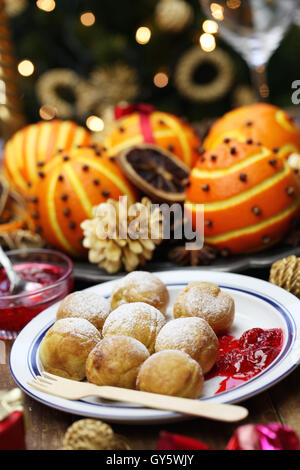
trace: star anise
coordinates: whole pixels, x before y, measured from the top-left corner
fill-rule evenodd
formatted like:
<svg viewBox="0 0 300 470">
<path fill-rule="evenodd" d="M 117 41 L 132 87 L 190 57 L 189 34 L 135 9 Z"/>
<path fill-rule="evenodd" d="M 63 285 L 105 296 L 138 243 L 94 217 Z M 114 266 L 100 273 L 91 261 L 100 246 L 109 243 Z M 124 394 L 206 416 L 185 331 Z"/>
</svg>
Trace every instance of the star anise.
<svg viewBox="0 0 300 470">
<path fill-rule="evenodd" d="M 300 223 L 298 219 L 293 219 L 291 223 L 291 227 L 290 231 L 283 241 L 284 243 L 285 244 L 290 246 L 294 248 L 298 247 L 300 244 Z"/>
<path fill-rule="evenodd" d="M 209 265 L 215 259 L 217 255 L 217 251 L 212 247 L 208 245 L 204 245 L 202 249 L 198 250 L 187 250 L 184 245 L 180 246 L 176 246 L 169 251 L 168 256 L 169 260 L 174 262 L 182 266 L 190 266 Z"/>
<path fill-rule="evenodd" d="M 292 231 L 285 240 L 286 244 L 294 248 L 298 247 L 300 244 L 300 230 L 299 228 Z"/>
<path fill-rule="evenodd" d="M 194 122 L 192 125 L 196 132 L 198 136 L 201 140 L 204 140 L 206 136 L 207 136 L 212 125 L 214 124 L 215 120 L 216 119 L 206 119 L 199 122 Z"/>
</svg>

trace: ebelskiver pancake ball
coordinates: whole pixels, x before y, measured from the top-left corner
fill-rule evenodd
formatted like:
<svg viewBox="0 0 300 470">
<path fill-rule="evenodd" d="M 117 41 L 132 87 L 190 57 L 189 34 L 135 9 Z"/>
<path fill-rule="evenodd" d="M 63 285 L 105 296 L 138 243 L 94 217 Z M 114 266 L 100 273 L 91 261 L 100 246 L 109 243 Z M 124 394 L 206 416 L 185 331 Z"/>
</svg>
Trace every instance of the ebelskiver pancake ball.
<svg viewBox="0 0 300 470">
<path fill-rule="evenodd" d="M 87 358 L 92 349 L 98 344 L 102 337 L 99 331 L 87 320 L 83 318 L 65 318 L 57 320 L 53 326 L 48 330 L 41 343 L 40 350 L 40 358 L 46 371 L 55 375 L 75 380 L 82 380 L 85 376 L 85 367 Z"/>
<path fill-rule="evenodd" d="M 89 355 L 86 364 L 86 374 L 88 381 L 97 385 L 109 385 L 127 388 L 135 388 L 136 379 L 141 366 L 149 356 L 147 348 L 139 341 L 132 337 L 128 336 L 114 335 L 116 336 L 107 336 L 100 342 L 94 348 Z"/>
<path fill-rule="evenodd" d="M 169 294 L 167 289 L 163 282 L 157 277 L 148 272 L 142 271 L 133 271 L 122 278 L 115 286 L 112 291 L 111 302 L 112 309 L 115 309 L 121 305 L 134 302 L 144 302 L 158 309 L 161 313 L 165 314 L 169 301 Z"/>
<path fill-rule="evenodd" d="M 216 362 L 218 351 L 218 339 L 213 330 L 206 321 L 202 318 L 194 316 L 195 317 L 183 318 L 179 318 L 169 321 L 160 331 L 157 336 L 155 344 L 155 351 L 158 352 L 165 350 L 179 350 L 185 352 L 200 364 L 204 374 L 210 371 Z"/>
<path fill-rule="evenodd" d="M 132 294 L 133 285 L 128 280 L 137 278 L 139 273 L 135 272 L 115 283 L 111 298 L 112 312 L 109 307 L 109 301 L 93 292 L 73 293 L 63 300 L 58 310 L 56 323 L 48 330 L 42 341 L 39 354 L 44 370 L 57 375 L 75 380 L 86 380 L 97 385 L 108 385 L 188 398 L 198 398 L 202 393 L 204 382 L 204 374 L 206 380 L 218 376 L 227 378 L 239 376 L 237 383 L 248 380 L 261 371 L 279 354 L 282 343 L 282 329 L 263 330 L 258 328 L 246 331 L 239 340 L 229 334 L 234 320 L 234 300 L 229 294 L 212 283 L 202 282 L 191 283 L 177 295 L 173 308 L 173 316 L 170 310 L 164 315 L 152 304 L 154 299 L 161 301 L 160 308 L 165 311 L 168 301 L 160 280 L 152 273 L 142 273 L 140 286 L 134 284 L 134 297 L 126 297 L 126 288 L 130 289 Z M 113 298 L 118 301 L 113 305 Z M 116 297 L 117 291 L 121 295 Z"/>
<path fill-rule="evenodd" d="M 229 294 L 223 291 L 217 286 L 215 284 L 204 282 L 192 282 L 178 295 L 174 304 L 174 318 L 189 317 L 199 317 L 204 319 L 209 324 L 213 331 L 217 334 L 223 333 L 229 330 L 233 323 L 235 312 L 235 307 L 233 299 Z M 209 334 L 208 330 L 206 336 Z"/>
<path fill-rule="evenodd" d="M 106 320 L 104 324 L 102 332 L 104 337 L 115 335 L 123 335 L 133 337 L 138 340 L 146 346 L 150 353 L 154 353 L 155 344 L 157 335 L 166 322 L 165 318 L 159 310 L 152 306 L 144 302 L 134 302 L 132 303 L 120 305 L 117 309 L 113 310 Z"/>
<path fill-rule="evenodd" d="M 101 333 L 105 321 L 111 311 L 110 302 L 105 298 L 93 292 L 78 291 L 70 294 L 61 302 L 56 317 L 57 320 L 64 318 L 83 318 L 87 320 L 96 327 L 99 332 Z"/>
<path fill-rule="evenodd" d="M 202 370 L 199 364 L 188 355 L 182 351 L 178 350 L 166 350 L 156 353 L 149 357 L 141 366 L 137 379 L 137 389 L 143 391 L 168 395 L 173 395 L 185 398 L 197 398 L 201 395 L 203 387 L 204 379 Z"/>
</svg>

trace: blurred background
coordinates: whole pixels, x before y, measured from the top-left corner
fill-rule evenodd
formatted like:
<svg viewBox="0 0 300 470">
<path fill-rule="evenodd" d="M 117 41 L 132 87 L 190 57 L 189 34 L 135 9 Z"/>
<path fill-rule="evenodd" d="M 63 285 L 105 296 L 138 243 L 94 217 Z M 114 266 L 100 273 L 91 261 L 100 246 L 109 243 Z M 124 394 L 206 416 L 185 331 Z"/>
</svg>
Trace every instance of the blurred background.
<svg viewBox="0 0 300 470">
<path fill-rule="evenodd" d="M 292 0 L 229 0 L 216 2 L 193 0 L 36 0 L 0 0 L 1 11 L 0 24 L 0 38 L 2 81 L 0 96 L 8 93 L 17 118 L 32 122 L 42 119 L 49 120 L 55 117 L 71 118 L 95 131 L 102 130 L 113 106 L 121 101 L 150 102 L 159 108 L 186 117 L 192 121 L 218 116 L 235 106 L 247 104 L 257 100 L 257 90 L 261 98 L 283 107 L 291 107 L 292 82 L 300 78 L 300 17 L 299 2 Z M 2 99 L 1 119 L 8 102 Z M 8 68 L 16 60 L 16 74 Z"/>
</svg>

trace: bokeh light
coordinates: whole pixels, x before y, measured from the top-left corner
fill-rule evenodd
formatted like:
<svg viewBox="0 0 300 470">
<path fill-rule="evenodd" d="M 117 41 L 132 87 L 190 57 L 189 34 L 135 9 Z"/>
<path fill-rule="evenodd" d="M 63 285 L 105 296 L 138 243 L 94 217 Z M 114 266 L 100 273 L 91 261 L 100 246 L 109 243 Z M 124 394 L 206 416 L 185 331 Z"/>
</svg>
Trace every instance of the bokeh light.
<svg viewBox="0 0 300 470">
<path fill-rule="evenodd" d="M 54 10 L 56 6 L 56 4 L 54 0 L 37 0 L 36 3 L 37 7 L 42 10 L 46 12 L 50 12 Z"/>
<path fill-rule="evenodd" d="M 216 21 L 212 20 L 205 20 L 203 23 L 202 27 L 204 32 L 207 33 L 214 34 L 218 32 L 218 25 Z"/>
<path fill-rule="evenodd" d="M 207 33 L 205 33 L 200 36 L 199 40 L 201 48 L 206 52 L 211 52 L 215 49 L 216 45 L 215 37 L 211 34 Z"/>
<path fill-rule="evenodd" d="M 86 125 L 88 128 L 89 129 L 94 132 L 99 132 L 103 130 L 104 128 L 104 122 L 100 117 L 93 115 L 92 115 L 88 117 L 86 121 Z"/>
<path fill-rule="evenodd" d="M 87 27 L 88 27 L 92 26 L 95 22 L 95 15 L 90 11 L 89 11 L 82 13 L 80 16 L 80 20 L 83 25 Z"/>
<path fill-rule="evenodd" d="M 53 106 L 46 104 L 45 104 L 40 107 L 39 112 L 40 117 L 44 120 L 50 120 L 56 117 L 57 115 L 57 108 L 56 108 Z"/>
<path fill-rule="evenodd" d="M 240 7 L 241 5 L 241 0 L 227 0 L 226 3 L 227 7 L 231 9 L 236 9 Z"/>
<path fill-rule="evenodd" d="M 18 72 L 23 76 L 27 77 L 33 74 L 34 70 L 34 65 L 30 60 L 26 59 L 23 60 L 18 63 Z"/>
<path fill-rule="evenodd" d="M 0 79 L 0 104 L 6 104 L 7 99 L 6 90 L 6 84 L 4 80 Z"/>
<path fill-rule="evenodd" d="M 137 29 L 135 37 L 137 42 L 142 45 L 146 44 L 150 41 L 151 37 L 151 31 L 148 27 L 144 26 L 142 26 Z"/>
<path fill-rule="evenodd" d="M 159 73 L 156 73 L 153 79 L 153 81 L 156 87 L 161 88 L 163 88 L 167 86 L 169 81 L 168 75 L 166 73 L 162 72 L 157 72 Z"/>
<path fill-rule="evenodd" d="M 221 21 L 224 19 L 224 9 L 220 4 L 216 3 L 212 3 L 210 7 L 212 15 L 216 20 Z"/>
</svg>

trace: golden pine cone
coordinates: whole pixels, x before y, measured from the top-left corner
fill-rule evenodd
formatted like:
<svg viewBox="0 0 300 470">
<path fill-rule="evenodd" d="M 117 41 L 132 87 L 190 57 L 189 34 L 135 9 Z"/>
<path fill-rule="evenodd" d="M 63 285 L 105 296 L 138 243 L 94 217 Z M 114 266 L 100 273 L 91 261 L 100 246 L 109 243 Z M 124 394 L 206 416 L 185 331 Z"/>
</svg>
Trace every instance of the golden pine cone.
<svg viewBox="0 0 300 470">
<path fill-rule="evenodd" d="M 273 264 L 270 271 L 270 276 L 269 280 L 270 282 L 283 288 L 300 298 L 300 259 L 293 255 L 286 258 L 280 260 L 274 263 Z"/>
<path fill-rule="evenodd" d="M 130 448 L 125 439 L 120 436 L 116 435 L 110 426 L 102 421 L 90 419 L 83 419 L 73 423 L 66 431 L 63 442 L 63 450 L 125 450 Z"/>
<path fill-rule="evenodd" d="M 93 219 L 86 220 L 81 224 L 84 234 L 83 246 L 89 249 L 89 261 L 96 264 L 110 273 L 115 273 L 123 268 L 129 272 L 134 270 L 137 266 L 145 264 L 146 261 L 151 259 L 156 246 L 162 241 L 163 234 L 162 225 L 162 214 L 158 208 L 151 211 L 151 200 L 145 197 L 141 201 L 131 206 L 130 210 L 135 207 L 136 211 L 123 213 L 120 209 L 119 202 L 109 198 L 106 203 L 102 203 L 93 208 Z M 138 238 L 134 237 L 135 231 L 139 232 Z M 149 234 L 156 236 L 152 239 L 148 238 Z"/>
</svg>

